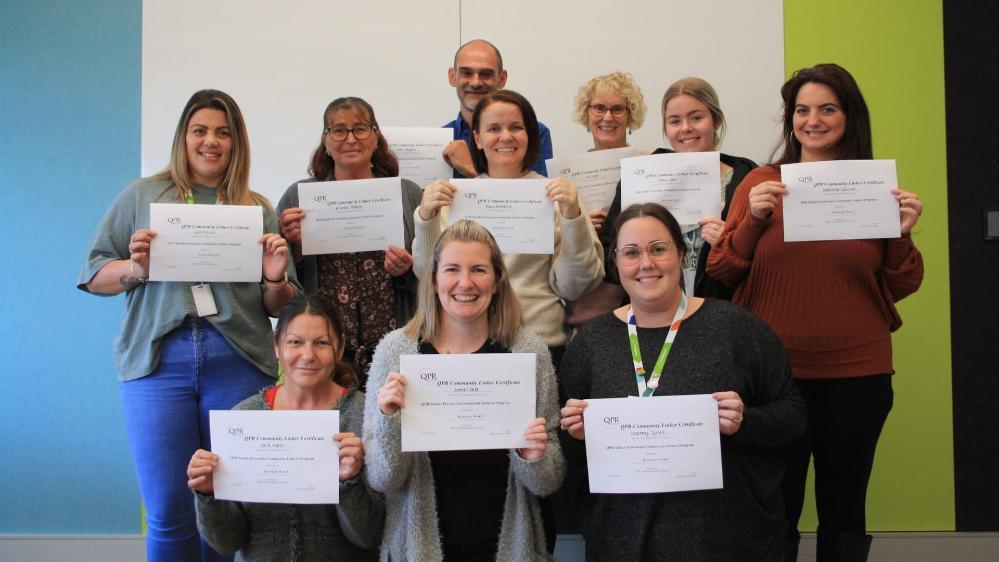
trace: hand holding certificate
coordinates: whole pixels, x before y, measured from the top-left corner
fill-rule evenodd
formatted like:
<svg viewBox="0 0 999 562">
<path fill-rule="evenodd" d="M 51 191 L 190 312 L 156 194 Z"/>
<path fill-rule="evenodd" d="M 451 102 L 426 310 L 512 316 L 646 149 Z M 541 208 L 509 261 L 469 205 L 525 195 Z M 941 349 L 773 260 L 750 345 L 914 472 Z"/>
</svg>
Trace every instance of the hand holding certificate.
<svg viewBox="0 0 999 562">
<path fill-rule="evenodd" d="M 536 416 L 536 355 L 511 353 L 482 354 L 431 355 L 403 355 L 399 366 L 405 378 L 405 407 L 401 408 L 402 451 L 428 451 L 526 448 L 532 445 L 524 436 L 524 430 Z"/>
<path fill-rule="evenodd" d="M 718 402 L 710 395 L 692 395 L 640 398 L 587 399 L 585 413 L 585 438 L 590 491 L 594 493 L 654 493 L 721 488 L 723 484 L 721 461 Z"/>
<path fill-rule="evenodd" d="M 720 154 L 716 152 L 692 152 L 659 154 L 621 159 L 622 209 L 636 203 L 652 202 L 661 204 L 670 211 L 681 225 L 697 224 L 701 218 L 721 216 L 722 204 L 720 169 Z"/>
<path fill-rule="evenodd" d="M 302 251 L 304 255 L 341 253 L 384 250 L 390 245 L 405 246 L 402 215 L 401 180 L 396 177 L 360 180 L 302 183 L 298 185 L 300 206 L 306 215 L 301 221 Z"/>
<path fill-rule="evenodd" d="M 621 159 L 637 156 L 641 152 L 635 147 L 626 147 L 616 149 L 598 150 L 581 154 L 550 159 L 546 161 L 547 168 L 552 176 L 560 176 L 572 181 L 576 185 L 579 195 L 579 199 L 588 211 L 599 211 L 607 213 L 615 197 L 617 185 L 621 178 Z"/>
<path fill-rule="evenodd" d="M 422 188 L 428 185 L 436 179 L 452 178 L 452 169 L 442 156 L 443 151 L 453 139 L 453 129 L 436 127 L 383 127 L 379 130 L 399 160 L 399 176 L 411 180 Z"/>
<path fill-rule="evenodd" d="M 554 234 L 553 223 L 554 203 L 548 198 L 546 190 L 549 180 L 543 179 L 455 179 L 450 182 L 458 189 L 453 195 L 448 217 L 450 224 L 463 219 L 475 221 L 485 227 L 495 238 L 503 253 L 550 254 L 554 253 Z"/>
<path fill-rule="evenodd" d="M 784 165 L 781 166 L 781 180 L 786 185 L 787 193 L 783 198 L 784 241 L 788 242 L 797 241 L 838 240 L 884 238 L 898 238 L 901 234 L 899 204 L 891 190 L 897 186 L 895 160 L 834 160 Z"/>
<path fill-rule="evenodd" d="M 220 458 L 213 472 L 215 498 L 238 501 L 298 504 L 339 504 L 340 464 L 337 445 L 332 437 L 339 432 L 339 410 L 214 411 L 210 412 L 211 439 L 214 453 Z"/>
<path fill-rule="evenodd" d="M 260 206 L 162 204 L 152 203 L 150 207 L 150 229 L 157 234 L 150 242 L 149 261 L 149 281 L 260 282 L 262 269 L 262 251 L 259 240 L 263 231 L 263 214 Z"/>
</svg>

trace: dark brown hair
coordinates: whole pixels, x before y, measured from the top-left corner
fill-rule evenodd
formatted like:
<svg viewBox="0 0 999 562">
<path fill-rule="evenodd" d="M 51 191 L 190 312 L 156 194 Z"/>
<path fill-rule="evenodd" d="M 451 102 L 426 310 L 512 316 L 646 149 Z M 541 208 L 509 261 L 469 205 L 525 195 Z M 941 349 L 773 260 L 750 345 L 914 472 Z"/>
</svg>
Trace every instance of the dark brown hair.
<svg viewBox="0 0 999 562">
<path fill-rule="evenodd" d="M 859 87 L 853 77 L 847 70 L 836 64 L 828 63 L 797 70 L 780 89 L 783 102 L 783 121 L 781 138 L 771 157 L 771 165 L 776 166 L 801 162 L 801 144 L 794 134 L 793 121 L 798 93 L 805 84 L 812 83 L 822 84 L 830 88 L 836 96 L 846 119 L 845 130 L 843 136 L 838 143 L 836 159 L 873 159 L 871 124 L 867 106 Z"/>
<path fill-rule="evenodd" d="M 335 352 L 341 354 L 341 358 L 334 367 L 332 375 L 332 380 L 341 386 L 358 388 L 359 380 L 356 372 L 351 364 L 342 360 L 342 352 L 346 346 L 344 325 L 341 316 L 333 306 L 317 295 L 311 296 L 297 296 L 288 302 L 282 311 L 277 323 L 274 334 L 275 345 L 279 347 L 291 321 L 301 315 L 306 314 L 325 318 L 329 328 L 331 338 L 335 341 L 336 348 Z"/>
<path fill-rule="evenodd" d="M 499 102 L 512 104 L 518 107 L 521 113 L 528 137 L 528 144 L 522 164 L 522 173 L 532 168 L 539 158 L 541 149 L 541 136 L 537 118 L 532 106 L 521 94 L 511 90 L 497 90 L 486 95 L 479 101 L 473 114 L 471 126 L 472 131 L 479 132 L 481 115 L 489 105 Z M 484 151 L 473 144 L 471 148 L 471 154 L 474 165 L 478 174 L 488 173 L 488 163 Z"/>
<path fill-rule="evenodd" d="M 394 177 L 399 175 L 399 169 L 398 160 L 389 147 L 388 143 L 380 132 L 378 124 L 372 106 L 362 99 L 357 97 L 342 97 L 334 100 L 329 104 L 324 112 L 323 121 L 323 131 L 331 125 L 330 120 L 334 112 L 339 111 L 356 110 L 363 116 L 374 129 L 373 133 L 377 135 L 377 144 L 371 159 L 372 170 L 375 177 Z M 320 141 L 312 156 L 308 171 L 313 178 L 320 181 L 331 179 L 335 164 L 332 158 L 327 152 L 323 137 L 325 131 L 320 134 Z"/>
<path fill-rule="evenodd" d="M 622 211 L 614 221 L 609 244 L 609 260 L 615 265 L 609 269 L 610 276 L 616 281 L 618 280 L 616 261 L 616 253 L 619 231 L 624 224 L 631 220 L 643 217 L 650 217 L 662 223 L 666 228 L 678 253 L 681 263 L 685 256 L 687 248 L 682 231 L 675 217 L 663 206 L 657 203 L 641 203 L 631 205 Z"/>
</svg>

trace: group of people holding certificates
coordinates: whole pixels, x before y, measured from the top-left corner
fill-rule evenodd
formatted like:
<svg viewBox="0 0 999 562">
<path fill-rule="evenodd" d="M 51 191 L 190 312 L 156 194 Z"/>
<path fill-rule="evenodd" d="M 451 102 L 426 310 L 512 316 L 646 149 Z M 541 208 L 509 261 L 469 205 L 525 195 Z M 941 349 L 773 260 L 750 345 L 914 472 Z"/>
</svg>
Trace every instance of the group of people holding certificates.
<svg viewBox="0 0 999 562">
<path fill-rule="evenodd" d="M 660 107 L 669 147 L 648 154 L 627 145 L 627 132 L 642 125 L 647 110 L 638 84 L 625 72 L 599 76 L 580 88 L 575 115 L 593 136 L 593 151 L 550 159 L 550 137 L 526 98 L 504 87 L 507 75 L 495 46 L 478 39 L 460 47 L 449 75 L 457 91 L 470 139 L 448 144 L 440 159 L 473 178 L 438 177 L 421 186 L 400 175 L 400 161 L 366 101 L 352 96 L 335 99 L 323 112 L 321 135 L 305 179 L 290 185 L 276 209 L 249 188 L 249 144 L 241 112 L 232 97 L 215 89 L 195 92 L 180 115 L 168 169 L 127 186 L 100 222 L 78 284 L 96 295 L 126 294 L 122 334 L 114 346 L 126 427 L 147 512 L 148 560 L 550 560 L 554 548 L 551 507 L 570 502 L 593 560 L 795 560 L 808 460 L 814 457 L 820 562 L 865 560 L 870 546 L 863 508 L 877 440 L 892 403 L 891 333 L 901 322 L 894 303 L 919 288 L 924 266 L 910 234 L 923 209 L 917 195 L 897 188 L 893 162 L 872 161 L 870 117 L 854 77 L 835 64 L 798 70 L 782 87 L 784 113 L 781 143 L 767 166 L 718 152 L 726 125 L 717 94 L 705 80 L 686 77 L 667 88 Z M 583 475 L 581 484 L 563 487 L 567 471 Z"/>
</svg>

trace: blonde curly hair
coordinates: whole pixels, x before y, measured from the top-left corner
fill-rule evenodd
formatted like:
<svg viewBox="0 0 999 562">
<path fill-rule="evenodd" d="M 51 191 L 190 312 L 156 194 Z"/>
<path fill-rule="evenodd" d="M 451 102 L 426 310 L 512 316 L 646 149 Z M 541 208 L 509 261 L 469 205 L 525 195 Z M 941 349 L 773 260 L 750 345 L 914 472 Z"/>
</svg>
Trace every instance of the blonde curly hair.
<svg viewBox="0 0 999 562">
<path fill-rule="evenodd" d="M 590 80 L 580 87 L 575 99 L 574 120 L 587 127 L 589 123 L 589 106 L 592 98 L 598 89 L 606 89 L 626 98 L 629 111 L 627 127 L 633 130 L 640 128 L 643 124 L 647 112 L 647 108 L 640 88 L 630 73 L 616 71 L 605 75 L 595 77 Z"/>
</svg>

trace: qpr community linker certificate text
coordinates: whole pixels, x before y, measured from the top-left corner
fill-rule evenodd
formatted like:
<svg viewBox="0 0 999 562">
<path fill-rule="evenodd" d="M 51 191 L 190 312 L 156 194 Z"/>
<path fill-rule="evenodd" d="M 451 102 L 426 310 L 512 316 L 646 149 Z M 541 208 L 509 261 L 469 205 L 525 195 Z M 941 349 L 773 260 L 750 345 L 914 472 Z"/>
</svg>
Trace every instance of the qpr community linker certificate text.
<svg viewBox="0 0 999 562">
<path fill-rule="evenodd" d="M 338 446 L 333 437 L 339 430 L 339 410 L 248 411 L 244 410 L 211 410 L 210 417 L 212 451 L 220 457 L 214 476 L 214 496 L 219 499 L 249 502 L 300 504 L 339 504 L 339 465 Z"/>
<path fill-rule="evenodd" d="M 263 232 L 263 209 L 258 206 L 169 204 L 152 203 L 150 207 L 150 229 L 157 233 L 150 246 L 149 281 L 238 282 L 260 282 L 262 268 L 262 248 L 258 240 Z"/>
<path fill-rule="evenodd" d="M 405 405 L 401 411 L 402 451 L 430 451 L 522 448 L 529 444 L 523 435 L 531 421 L 536 418 L 536 355 L 532 353 L 483 353 L 479 354 L 447 354 L 405 355 L 401 357 L 400 371 L 406 379 Z"/>
<path fill-rule="evenodd" d="M 591 493 L 656 493 L 719 488 L 723 486 L 717 401 L 710 395 L 689 395 L 640 398 L 587 399 L 584 413 L 585 443 Z"/>
</svg>

